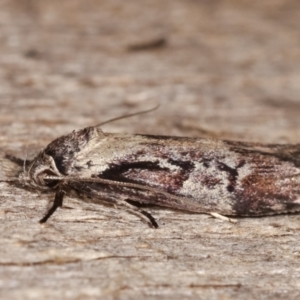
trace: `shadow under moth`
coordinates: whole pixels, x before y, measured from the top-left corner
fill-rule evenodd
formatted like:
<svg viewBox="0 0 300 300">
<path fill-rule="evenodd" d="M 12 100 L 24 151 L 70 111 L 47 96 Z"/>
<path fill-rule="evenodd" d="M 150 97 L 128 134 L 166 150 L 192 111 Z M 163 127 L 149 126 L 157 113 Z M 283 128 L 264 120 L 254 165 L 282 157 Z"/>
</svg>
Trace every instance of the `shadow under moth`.
<svg viewBox="0 0 300 300">
<path fill-rule="evenodd" d="M 40 222 L 45 222 L 63 203 L 64 196 L 74 190 L 82 199 L 89 198 L 94 202 L 104 202 L 127 210 L 143 219 L 152 227 L 157 228 L 158 224 L 151 214 L 141 208 L 139 204 L 148 204 L 185 211 L 210 214 L 216 217 L 231 216 L 262 216 L 300 211 L 300 144 L 290 145 L 264 144 L 181 137 L 104 133 L 98 125 L 74 131 L 53 141 L 31 161 L 27 162 L 17 179 L 2 181 L 12 181 L 17 180 L 22 184 L 34 188 L 55 191 L 54 203 Z M 112 120 L 124 118 L 120 117 Z"/>
</svg>

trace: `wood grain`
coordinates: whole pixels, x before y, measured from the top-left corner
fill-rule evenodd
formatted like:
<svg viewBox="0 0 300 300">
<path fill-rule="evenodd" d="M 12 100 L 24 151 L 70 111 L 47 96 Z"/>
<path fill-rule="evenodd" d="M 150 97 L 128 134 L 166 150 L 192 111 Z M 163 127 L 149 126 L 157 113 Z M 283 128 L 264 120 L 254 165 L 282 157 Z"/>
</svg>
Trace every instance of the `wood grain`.
<svg viewBox="0 0 300 300">
<path fill-rule="evenodd" d="M 4 157 L 6 153 L 23 158 L 31 158 L 54 138 L 80 128 L 124 114 L 146 109 L 161 103 L 159 111 L 106 125 L 104 131 L 168 135 L 203 136 L 263 142 L 296 143 L 300 141 L 299 97 L 300 93 L 299 77 L 300 71 L 299 0 L 259 1 L 163 1 L 111 0 L 19 1 L 1 1 L 0 19 L 0 179 L 14 176 L 20 169 Z M 272 299 L 280 298 L 295 299 L 299 297 L 300 215 L 289 215 L 261 218 L 242 218 L 236 225 L 206 216 L 153 208 L 149 209 L 161 225 L 158 230 L 150 229 L 136 217 L 110 207 L 88 204 L 74 198 L 67 198 L 62 207 L 46 225 L 37 224 L 54 196 L 22 189 L 11 184 L 0 183 L 0 296 L 4 299 Z M 164 37 L 165 46 L 137 51 L 128 51 L 132 43 L 141 44 Z"/>
</svg>

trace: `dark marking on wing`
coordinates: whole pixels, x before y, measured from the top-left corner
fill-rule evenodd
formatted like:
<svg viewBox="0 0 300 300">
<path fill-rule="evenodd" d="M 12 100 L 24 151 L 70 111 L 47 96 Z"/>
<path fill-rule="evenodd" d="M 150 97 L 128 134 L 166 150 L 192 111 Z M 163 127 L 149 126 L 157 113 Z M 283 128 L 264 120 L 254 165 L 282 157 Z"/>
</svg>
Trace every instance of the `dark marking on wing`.
<svg viewBox="0 0 300 300">
<path fill-rule="evenodd" d="M 175 160 L 170 158 L 169 160 L 168 158 L 168 163 L 169 163 L 176 166 L 180 167 L 182 169 L 187 172 L 191 172 L 195 167 L 195 164 L 193 162 L 189 161 Z"/>
<path fill-rule="evenodd" d="M 94 166 L 93 162 L 90 160 L 85 164 L 89 167 L 87 168 L 92 168 L 90 167 Z"/>
<path fill-rule="evenodd" d="M 135 162 L 118 164 L 110 164 L 108 169 L 103 172 L 99 173 L 100 177 L 110 179 L 116 180 L 120 180 L 124 181 L 125 179 L 126 178 L 122 175 L 130 170 L 140 169 L 143 170 L 168 170 L 167 168 L 163 168 L 159 166 L 159 162 L 158 161 L 154 162 L 150 161 L 143 161 L 139 162 Z M 130 182 L 137 182 L 139 181 L 135 181 L 131 180 Z"/>
<path fill-rule="evenodd" d="M 76 169 L 77 172 L 78 170 L 79 172 L 84 168 L 82 167 L 77 165 L 73 167 Z"/>
<path fill-rule="evenodd" d="M 236 184 L 238 173 L 236 169 L 232 168 L 225 164 L 219 161 L 217 166 L 220 171 L 223 171 L 228 173 L 228 177 L 229 183 L 226 188 L 229 192 L 233 192 L 236 185 Z"/>
<path fill-rule="evenodd" d="M 245 165 L 245 161 L 243 160 L 241 160 L 235 168 L 232 168 L 225 164 L 225 163 L 220 162 L 219 161 L 217 166 L 220 171 L 223 171 L 228 173 L 228 177 L 229 183 L 226 188 L 227 188 L 228 192 L 230 192 L 232 193 L 235 189 L 237 182 L 238 173 L 238 169 Z"/>
</svg>

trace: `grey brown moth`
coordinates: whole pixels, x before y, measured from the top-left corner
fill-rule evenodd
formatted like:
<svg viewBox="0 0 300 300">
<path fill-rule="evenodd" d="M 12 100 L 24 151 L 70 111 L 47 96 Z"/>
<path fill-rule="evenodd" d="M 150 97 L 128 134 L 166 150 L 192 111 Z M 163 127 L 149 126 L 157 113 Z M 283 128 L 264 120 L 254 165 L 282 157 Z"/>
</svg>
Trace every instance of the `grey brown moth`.
<svg viewBox="0 0 300 300">
<path fill-rule="evenodd" d="M 152 228 L 159 226 L 151 215 L 140 207 L 140 204 L 150 204 L 185 211 L 230 216 L 261 216 L 300 211 L 300 155 L 300 145 L 269 145 L 208 139 L 149 135 L 139 135 L 104 133 L 98 125 L 74 131 L 53 141 L 30 162 L 26 164 L 25 170 L 19 175 L 18 180 L 23 184 L 34 188 L 55 191 L 55 197 L 53 205 L 45 216 L 40 222 L 45 222 L 63 202 L 64 195 L 72 191 L 77 192 L 83 200 L 86 196 L 96 202 L 105 202 L 120 208 L 124 208 L 146 220 Z"/>
</svg>

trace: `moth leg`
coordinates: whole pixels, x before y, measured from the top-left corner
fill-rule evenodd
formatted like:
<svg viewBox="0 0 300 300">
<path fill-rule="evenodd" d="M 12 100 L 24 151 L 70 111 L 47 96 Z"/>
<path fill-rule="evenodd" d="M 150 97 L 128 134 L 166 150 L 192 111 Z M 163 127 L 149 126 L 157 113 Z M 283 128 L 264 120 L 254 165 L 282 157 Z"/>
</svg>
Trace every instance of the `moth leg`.
<svg viewBox="0 0 300 300">
<path fill-rule="evenodd" d="M 212 212 L 209 214 L 215 218 L 227 221 L 233 223 L 237 223 L 237 220 L 229 218 L 220 214 L 215 212 Z"/>
<path fill-rule="evenodd" d="M 44 217 L 38 222 L 41 223 L 45 223 L 49 218 L 56 210 L 58 207 L 62 207 L 63 202 L 63 198 L 65 193 L 62 189 L 60 189 L 56 192 L 54 201 L 52 206 L 48 211 Z"/>
<path fill-rule="evenodd" d="M 159 227 L 154 217 L 149 213 L 131 204 L 126 201 L 118 201 L 114 204 L 117 206 L 121 207 L 125 207 L 127 211 L 139 217 L 147 223 L 148 223 L 150 227 L 154 228 L 158 228 Z"/>
</svg>

